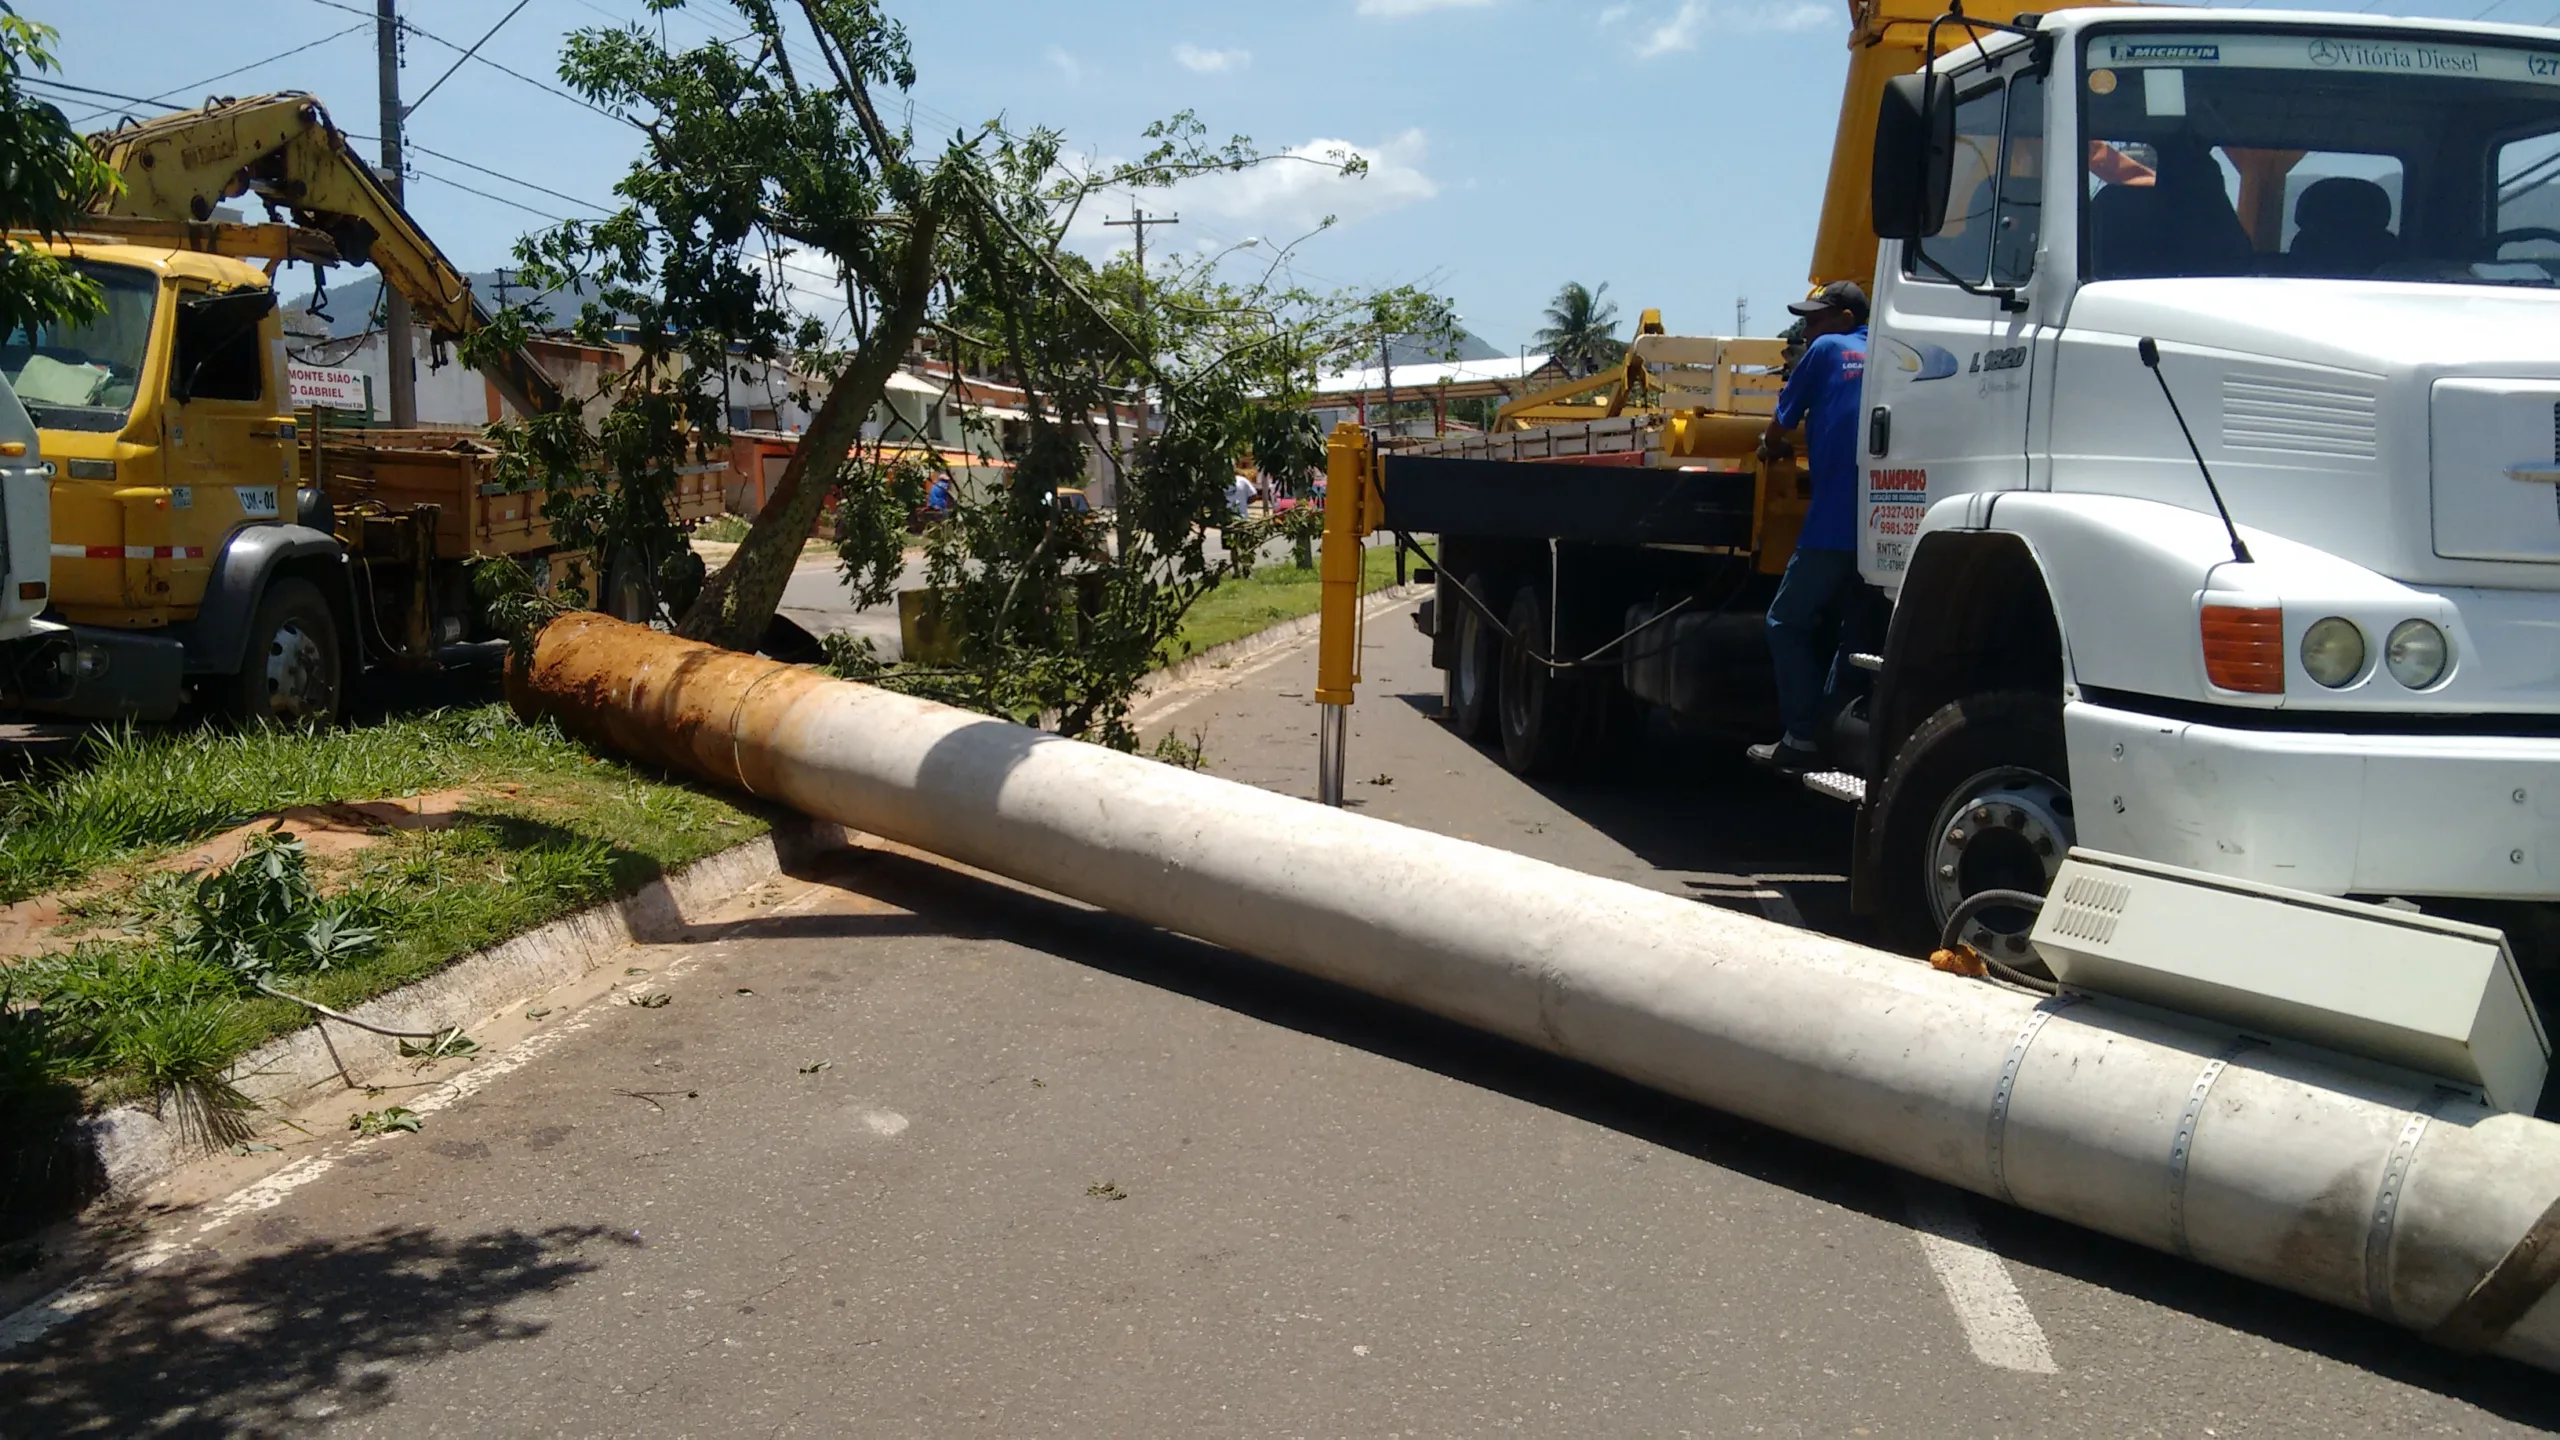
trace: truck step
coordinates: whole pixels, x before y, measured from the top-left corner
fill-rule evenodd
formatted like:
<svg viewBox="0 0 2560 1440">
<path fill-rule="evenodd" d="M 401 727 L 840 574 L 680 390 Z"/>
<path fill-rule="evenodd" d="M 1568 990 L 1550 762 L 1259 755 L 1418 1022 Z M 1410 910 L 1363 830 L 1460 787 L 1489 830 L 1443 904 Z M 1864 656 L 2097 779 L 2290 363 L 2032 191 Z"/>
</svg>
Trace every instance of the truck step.
<svg viewBox="0 0 2560 1440">
<path fill-rule="evenodd" d="M 1806 772 L 1800 777 L 1806 789 L 1824 797 L 1854 805 L 1863 803 L 1867 787 L 1865 779 L 1852 773 L 1840 771 Z"/>
</svg>

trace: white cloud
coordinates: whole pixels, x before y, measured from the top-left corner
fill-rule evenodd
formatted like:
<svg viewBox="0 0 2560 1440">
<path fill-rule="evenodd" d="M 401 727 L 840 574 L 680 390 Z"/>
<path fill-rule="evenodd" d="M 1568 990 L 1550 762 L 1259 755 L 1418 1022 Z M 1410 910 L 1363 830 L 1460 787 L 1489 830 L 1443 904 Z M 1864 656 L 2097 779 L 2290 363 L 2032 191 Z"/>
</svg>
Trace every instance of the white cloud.
<svg viewBox="0 0 2560 1440">
<path fill-rule="evenodd" d="M 1828 26 L 1837 18 L 1830 7 L 1807 0 L 1784 0 L 1780 3 L 1751 4 L 1738 0 L 1682 0 L 1677 9 L 1654 26 L 1634 46 L 1639 60 L 1692 50 L 1708 29 L 1740 31 L 1794 31 Z"/>
<path fill-rule="evenodd" d="M 1443 10 L 1481 8 L 1492 4 L 1494 0 L 1358 0 L 1357 12 L 1361 17 L 1397 19 Z"/>
<path fill-rule="evenodd" d="M 1203 176 L 1174 187 L 1172 195 L 1186 210 L 1226 221 L 1234 229 L 1288 239 L 1312 229 L 1328 214 L 1347 222 L 1433 199 L 1441 186 L 1420 167 L 1429 150 L 1426 134 L 1411 128 L 1371 146 L 1322 137 L 1288 149 L 1283 157 L 1244 171 Z M 1354 154 L 1367 160 L 1366 174 L 1347 176 L 1340 173 L 1343 162 Z"/>
<path fill-rule="evenodd" d="M 1241 48 L 1221 49 L 1208 49 L 1185 42 L 1174 46 L 1173 55 L 1178 64 L 1196 73 L 1211 74 L 1240 70 L 1250 65 L 1252 57 L 1250 51 Z"/>
<path fill-rule="evenodd" d="M 1046 52 L 1046 60 L 1070 84 L 1079 83 L 1083 77 L 1084 68 L 1076 57 L 1061 47 L 1053 45 Z"/>
<path fill-rule="evenodd" d="M 1260 237 L 1263 254 L 1312 232 L 1329 215 L 1348 222 L 1433 199 L 1442 187 L 1421 168 L 1429 147 L 1423 131 L 1411 129 L 1372 146 L 1321 138 L 1287 148 L 1285 156 L 1244 171 L 1203 175 L 1146 195 L 1140 203 L 1157 215 L 1179 214 L 1185 222 L 1179 230 L 1149 237 L 1149 245 L 1223 250 L 1250 237 Z M 1069 229 L 1070 241 L 1089 254 L 1117 253 L 1129 249 L 1129 230 L 1104 226 L 1103 220 L 1126 218 L 1130 198 L 1116 191 L 1081 208 Z M 1353 154 L 1368 162 L 1366 174 L 1345 177 L 1341 166 Z M 1098 155 L 1086 163 L 1104 169 L 1115 161 Z"/>
<path fill-rule="evenodd" d="M 1598 14 L 1598 24 L 1604 27 L 1614 25 L 1625 18 L 1631 12 L 1633 5 L 1626 3 L 1613 3 L 1605 6 Z"/>
</svg>

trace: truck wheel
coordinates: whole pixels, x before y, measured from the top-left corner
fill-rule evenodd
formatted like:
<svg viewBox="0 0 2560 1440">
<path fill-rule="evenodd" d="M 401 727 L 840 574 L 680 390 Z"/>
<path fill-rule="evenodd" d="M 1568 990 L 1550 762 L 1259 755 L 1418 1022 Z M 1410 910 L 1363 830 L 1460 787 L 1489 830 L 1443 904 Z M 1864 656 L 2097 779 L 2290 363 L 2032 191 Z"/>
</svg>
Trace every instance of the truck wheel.
<svg viewBox="0 0 2560 1440">
<path fill-rule="evenodd" d="M 648 624 L 657 618 L 657 604 L 649 569 L 637 551 L 627 547 L 617 550 L 606 571 L 598 607 L 613 618 L 635 624 Z"/>
<path fill-rule="evenodd" d="M 1575 689 L 1568 680 L 1535 661 L 1520 644 L 1503 645 L 1497 708 L 1505 765 L 1515 774 L 1530 778 L 1558 770 L 1568 751 L 1575 729 Z M 1514 635 L 1533 641 L 1544 639 L 1548 628 L 1537 586 L 1522 586 L 1513 599 L 1505 620 Z"/>
<path fill-rule="evenodd" d="M 338 717 L 342 679 L 342 644 L 335 615 L 319 589 L 308 580 L 286 576 L 270 585 L 257 610 L 239 672 L 230 679 L 222 708 L 240 722 L 252 725 L 330 725 Z"/>
<path fill-rule="evenodd" d="M 2052 695 L 2004 692 L 1967 697 L 1932 713 L 1897 751 L 1878 797 L 1879 866 L 1885 921 L 1901 947 L 1922 954 L 1937 946 L 1946 917 L 1964 897 L 1991 888 L 2046 893 L 2076 834 L 2061 707 Z M 2034 918 L 2022 909 L 1994 907 L 1975 919 L 1964 938 L 1977 948 L 2013 964 L 2030 958 L 2025 938 Z"/>
<path fill-rule="evenodd" d="M 1483 740 L 1493 728 L 1503 649 L 1494 631 L 1476 607 L 1460 597 L 1450 621 L 1456 626 L 1453 663 L 1449 675 L 1449 711 L 1452 728 L 1459 737 L 1471 742 Z M 1468 578 L 1463 587 L 1467 594 L 1490 606 L 1491 578 L 1481 573 Z"/>
</svg>

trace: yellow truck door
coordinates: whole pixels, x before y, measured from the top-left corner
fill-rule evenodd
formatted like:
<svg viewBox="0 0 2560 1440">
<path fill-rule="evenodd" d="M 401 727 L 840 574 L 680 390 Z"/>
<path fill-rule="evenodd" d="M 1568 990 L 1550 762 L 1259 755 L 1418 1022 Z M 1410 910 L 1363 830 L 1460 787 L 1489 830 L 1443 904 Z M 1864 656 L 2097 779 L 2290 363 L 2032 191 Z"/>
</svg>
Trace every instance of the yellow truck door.
<svg viewBox="0 0 2560 1440">
<path fill-rule="evenodd" d="M 164 482 L 167 488 L 175 568 L 185 579 L 177 587 L 181 596 L 197 596 L 225 537 L 241 525 L 289 519 L 294 500 L 292 428 L 288 397 L 275 393 L 283 369 L 270 352 L 281 348 L 281 333 L 272 290 L 180 290 L 175 343 L 165 414 Z"/>
</svg>

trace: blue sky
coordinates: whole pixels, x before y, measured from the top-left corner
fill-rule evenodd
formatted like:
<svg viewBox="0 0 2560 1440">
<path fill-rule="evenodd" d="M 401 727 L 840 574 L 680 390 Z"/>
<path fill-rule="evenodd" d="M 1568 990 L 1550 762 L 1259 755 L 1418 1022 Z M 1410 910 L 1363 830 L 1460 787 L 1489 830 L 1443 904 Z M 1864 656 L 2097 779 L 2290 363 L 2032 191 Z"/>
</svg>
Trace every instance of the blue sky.
<svg viewBox="0 0 2560 1440">
<path fill-rule="evenodd" d="M 1076 149 L 1107 157 L 1135 153 L 1144 124 L 1180 109 L 1274 149 L 1350 145 L 1372 161 L 1365 180 L 1326 179 L 1315 166 L 1279 166 L 1144 201 L 1183 217 L 1149 244 L 1212 248 L 1266 235 L 1274 245 L 1332 212 L 1343 222 L 1298 251 L 1297 273 L 1309 285 L 1422 282 L 1452 297 L 1471 328 L 1505 350 L 1523 345 L 1561 282 L 1609 283 L 1624 320 L 1659 305 L 1674 332 L 1730 333 L 1739 296 L 1764 334 L 1802 289 L 1844 67 L 1846 0 L 1045 0 L 886 0 L 911 31 L 921 78 L 912 100 L 920 128 L 946 131 L 993 115 L 1063 129 Z M 16 0 L 21 13 L 59 28 L 67 82 L 187 104 L 203 96 L 304 88 L 322 97 L 343 129 L 371 136 L 378 116 L 370 0 Z M 450 254 L 469 269 L 496 266 L 522 231 L 604 199 L 636 146 L 618 123 L 476 61 L 447 78 L 410 120 L 418 171 L 409 203 Z M 481 53 L 528 78 L 552 82 L 562 33 L 641 17 L 642 0 L 528 0 Z M 2343 8 L 2547 24 L 2560 17 L 2557 0 L 2335 0 Z M 403 14 L 430 35 L 466 47 L 510 10 L 516 0 L 403 0 Z M 447 45 L 412 37 L 402 85 L 415 98 L 457 58 Z M 666 22 L 673 37 L 740 34 L 727 6 L 698 0 Z M 226 78 L 213 77 L 312 41 L 317 45 Z"/>
</svg>

